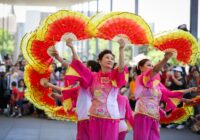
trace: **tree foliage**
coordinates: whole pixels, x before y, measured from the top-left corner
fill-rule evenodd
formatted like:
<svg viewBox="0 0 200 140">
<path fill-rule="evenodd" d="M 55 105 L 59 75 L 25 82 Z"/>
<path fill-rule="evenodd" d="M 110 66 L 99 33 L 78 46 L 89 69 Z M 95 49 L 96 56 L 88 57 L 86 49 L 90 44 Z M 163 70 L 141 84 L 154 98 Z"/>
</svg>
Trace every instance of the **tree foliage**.
<svg viewBox="0 0 200 140">
<path fill-rule="evenodd" d="M 153 64 L 155 64 L 159 62 L 159 61 L 163 59 L 164 55 L 164 52 L 158 51 L 160 50 L 156 50 L 153 48 L 149 48 L 148 52 L 147 50 L 147 55 L 151 60 Z M 174 58 L 173 58 L 169 60 L 169 63 L 173 65 L 181 65 L 181 63 L 180 63 Z"/>
<path fill-rule="evenodd" d="M 12 54 L 12 53 L 14 49 L 14 43 L 13 36 L 6 30 L 2 30 L 4 29 L 0 28 L 0 50 L 1 54 L 5 55 L 6 54 L 10 54 L 8 55 Z"/>
</svg>

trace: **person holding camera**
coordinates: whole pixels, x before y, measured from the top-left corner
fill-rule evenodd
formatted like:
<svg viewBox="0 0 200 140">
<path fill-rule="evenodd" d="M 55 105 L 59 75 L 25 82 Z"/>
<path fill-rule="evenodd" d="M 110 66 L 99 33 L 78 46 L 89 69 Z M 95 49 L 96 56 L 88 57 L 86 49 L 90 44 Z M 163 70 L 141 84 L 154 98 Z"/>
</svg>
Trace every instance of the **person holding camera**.
<svg viewBox="0 0 200 140">
<path fill-rule="evenodd" d="M 171 90 L 179 90 L 186 89 L 186 82 L 184 77 L 183 76 L 183 69 L 181 67 L 177 66 L 178 67 L 173 68 L 171 72 L 170 70 L 167 74 L 165 83 L 167 87 Z"/>
</svg>

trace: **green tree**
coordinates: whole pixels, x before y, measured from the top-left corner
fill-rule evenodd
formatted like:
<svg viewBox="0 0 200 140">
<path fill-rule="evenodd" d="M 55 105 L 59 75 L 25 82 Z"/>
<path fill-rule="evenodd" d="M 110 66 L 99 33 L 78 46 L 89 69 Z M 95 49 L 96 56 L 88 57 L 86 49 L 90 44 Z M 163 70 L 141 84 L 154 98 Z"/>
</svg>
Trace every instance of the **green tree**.
<svg viewBox="0 0 200 140">
<path fill-rule="evenodd" d="M 88 47 L 89 51 L 89 56 L 96 60 L 98 58 L 98 54 L 96 54 L 96 39 L 94 38 L 90 40 L 89 43 L 89 49 Z M 105 49 L 109 49 L 109 41 L 101 39 L 98 39 L 98 52 L 100 52 Z"/>
<path fill-rule="evenodd" d="M 164 52 L 158 51 L 160 50 L 156 50 L 153 48 L 149 48 L 147 52 L 147 56 L 151 59 L 152 63 L 155 64 L 159 62 L 163 57 L 164 56 Z M 174 58 L 173 58 L 169 60 L 169 63 L 173 65 L 181 65 L 181 63 L 180 63 Z"/>
<path fill-rule="evenodd" d="M 8 54 L 12 54 L 13 50 L 14 50 L 14 43 L 13 36 L 6 30 L 2 30 L 4 29 L 0 28 L 0 51 L 2 55 Z"/>
</svg>

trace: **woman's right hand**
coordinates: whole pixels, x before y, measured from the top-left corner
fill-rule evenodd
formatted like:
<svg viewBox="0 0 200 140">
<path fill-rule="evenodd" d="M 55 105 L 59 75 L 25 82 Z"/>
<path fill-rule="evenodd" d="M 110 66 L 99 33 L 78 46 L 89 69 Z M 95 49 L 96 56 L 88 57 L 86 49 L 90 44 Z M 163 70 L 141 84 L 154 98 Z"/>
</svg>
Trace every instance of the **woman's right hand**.
<svg viewBox="0 0 200 140">
<path fill-rule="evenodd" d="M 191 91 L 189 92 L 197 92 L 197 87 L 192 87 L 188 89 Z"/>
<path fill-rule="evenodd" d="M 165 53 L 164 58 L 168 60 L 169 59 L 173 56 L 176 52 L 172 50 L 167 50 Z"/>
</svg>

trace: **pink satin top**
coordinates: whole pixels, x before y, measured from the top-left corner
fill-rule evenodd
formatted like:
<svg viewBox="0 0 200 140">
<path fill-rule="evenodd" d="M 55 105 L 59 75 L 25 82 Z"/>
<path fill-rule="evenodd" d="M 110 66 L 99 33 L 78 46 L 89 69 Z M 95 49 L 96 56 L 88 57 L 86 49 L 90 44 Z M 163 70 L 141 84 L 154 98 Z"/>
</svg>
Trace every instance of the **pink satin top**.
<svg viewBox="0 0 200 140">
<path fill-rule="evenodd" d="M 78 60 L 73 60 L 71 66 L 77 71 L 81 78 L 82 87 L 87 89 L 88 87 L 91 92 L 92 100 L 92 104 L 89 111 L 90 115 L 97 116 L 95 117 L 110 118 L 118 119 L 120 118 L 117 100 L 117 96 L 119 92 L 119 88 L 124 85 L 126 84 L 125 76 L 125 72 L 120 72 L 119 74 L 118 69 L 111 70 L 113 71 L 106 73 L 101 72 L 101 71 L 97 73 L 93 73 L 85 66 Z"/>
<path fill-rule="evenodd" d="M 149 116 L 156 119 L 159 119 L 159 105 L 162 94 L 159 87 L 160 79 L 160 78 L 159 74 L 156 75 L 152 77 L 151 74 L 151 69 L 148 70 L 137 77 L 136 82 L 136 86 L 135 95 L 136 101 L 137 99 L 135 110 L 135 114 L 139 113 L 142 114 Z"/>
</svg>

